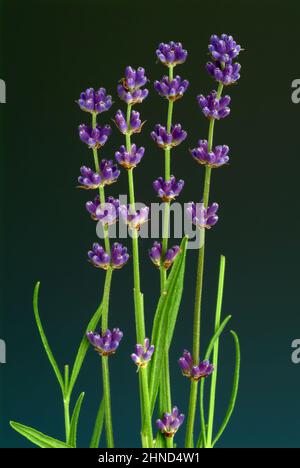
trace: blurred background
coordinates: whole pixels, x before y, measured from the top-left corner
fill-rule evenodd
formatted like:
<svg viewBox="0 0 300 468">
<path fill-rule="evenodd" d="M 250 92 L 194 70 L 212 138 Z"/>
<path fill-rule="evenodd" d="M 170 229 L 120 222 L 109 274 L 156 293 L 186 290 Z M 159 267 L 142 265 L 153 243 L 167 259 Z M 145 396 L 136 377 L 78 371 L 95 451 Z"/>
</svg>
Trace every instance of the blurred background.
<svg viewBox="0 0 300 468">
<path fill-rule="evenodd" d="M 40 279 L 40 313 L 53 351 L 61 366 L 72 363 L 83 332 L 101 297 L 104 275 L 86 263 L 86 252 L 96 239 L 95 224 L 89 219 L 84 206 L 91 194 L 75 189 L 80 166 L 91 163 L 91 152 L 79 141 L 77 126 L 90 120 L 74 103 L 84 88 L 105 86 L 114 99 L 114 107 L 98 120 L 108 124 L 122 103 L 117 99 L 116 86 L 127 65 L 144 66 L 150 81 L 150 96 L 138 109 L 147 123 L 134 141 L 147 148 L 143 162 L 135 172 L 137 199 L 148 204 L 155 200 L 151 182 L 163 173 L 163 157 L 148 135 L 155 124 L 166 120 L 166 103 L 153 89 L 153 82 L 165 73 L 164 67 L 156 62 L 155 50 L 159 42 L 181 41 L 189 53 L 187 62 L 175 70 L 191 84 L 184 98 L 174 105 L 174 117 L 188 132 L 188 139 L 172 153 L 172 173 L 187 181 L 180 201 L 200 200 L 204 170 L 194 162 L 188 150 L 207 136 L 208 124 L 198 108 L 195 95 L 208 92 L 216 86 L 205 71 L 208 41 L 211 34 L 230 33 L 246 49 L 240 56 L 242 75 L 240 82 L 227 90 L 232 97 L 231 117 L 216 125 L 215 144 L 228 144 L 231 149 L 231 164 L 213 173 L 211 200 L 220 203 L 220 222 L 209 234 L 206 261 L 203 325 L 205 344 L 212 335 L 220 253 L 228 257 L 223 314 L 234 314 L 231 326 L 239 334 L 242 348 L 242 368 L 240 390 L 235 413 L 218 447 L 300 447 L 299 403 L 300 367 L 291 363 L 291 341 L 300 337 L 298 282 L 300 224 L 296 202 L 299 196 L 299 107 L 291 102 L 291 82 L 300 77 L 298 20 L 300 5 L 293 1 L 235 1 L 137 2 L 77 0 L 2 1 L 0 10 L 1 34 L 0 76 L 7 84 L 7 104 L 0 106 L 1 132 L 0 148 L 1 174 L 1 257 L 0 338 L 5 339 L 7 347 L 7 365 L 0 365 L 0 447 L 26 447 L 31 445 L 9 427 L 9 420 L 16 420 L 57 438 L 64 438 L 63 413 L 60 392 L 38 336 L 32 309 L 32 295 L 35 282 Z M 111 383 L 116 446 L 134 447 L 139 444 L 139 408 L 136 370 L 129 357 L 135 343 L 132 294 L 132 268 L 131 264 L 114 275 L 109 325 L 124 329 L 124 338 L 119 351 L 111 360 Z M 181 376 L 177 363 L 183 349 L 192 347 L 192 324 L 197 252 L 189 252 L 184 295 L 171 354 L 173 402 L 187 413 L 189 382 Z M 79 446 L 88 445 L 101 394 L 101 370 L 95 353 L 89 350 L 74 396 L 84 390 L 86 395 L 80 420 Z M 231 335 L 226 332 L 221 343 L 217 413 L 217 424 L 222 421 L 230 396 L 234 364 L 234 350 Z M 148 258 L 149 241 L 141 243 L 142 289 L 145 295 L 147 329 L 150 330 L 159 290 L 159 277 Z M 102 152 L 109 159 L 124 141 L 116 129 Z M 111 195 L 127 193 L 126 173 L 122 173 L 119 182 L 111 187 Z M 183 429 L 177 436 L 178 447 L 183 445 Z"/>
</svg>

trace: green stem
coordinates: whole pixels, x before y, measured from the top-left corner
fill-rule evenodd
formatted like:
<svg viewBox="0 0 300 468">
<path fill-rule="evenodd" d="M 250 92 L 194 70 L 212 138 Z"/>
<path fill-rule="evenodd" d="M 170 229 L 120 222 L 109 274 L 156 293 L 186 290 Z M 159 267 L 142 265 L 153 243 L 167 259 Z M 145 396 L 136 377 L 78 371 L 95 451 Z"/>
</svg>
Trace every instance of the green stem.
<svg viewBox="0 0 300 468">
<path fill-rule="evenodd" d="M 144 426 L 143 430 L 145 430 L 146 434 L 145 433 L 147 440 L 147 448 L 152 448 L 153 446 L 153 440 L 152 423 L 151 419 L 150 398 L 149 394 L 148 375 L 147 368 L 141 368 L 139 373 L 140 373 L 141 382 L 142 388 L 142 392 L 144 400 Z"/>
<path fill-rule="evenodd" d="M 69 410 L 70 404 L 70 398 L 67 396 L 65 396 L 63 401 L 64 405 L 64 411 L 65 427 L 66 443 L 68 443 L 70 432 L 70 408 Z"/>
<path fill-rule="evenodd" d="M 102 360 L 103 389 L 105 413 L 105 424 L 106 430 L 107 448 L 114 448 L 114 442 L 112 422 L 111 405 L 110 387 L 109 376 L 109 370 L 108 357 L 103 355 Z M 103 300 L 102 325 L 102 331 L 107 330 L 108 326 L 108 317 L 111 283 L 113 270 L 110 267 L 107 271 L 104 289 Z"/>
<path fill-rule="evenodd" d="M 201 311 L 203 282 L 204 264 L 205 252 L 205 229 L 201 229 L 200 238 L 198 264 L 197 271 L 195 300 L 193 338 L 193 358 L 195 365 L 198 365 L 200 357 L 201 333 Z M 191 449 L 194 445 L 194 426 L 197 403 L 198 383 L 191 382 L 191 388 L 189 410 L 187 426 L 186 441 L 186 447 Z M 204 208 L 208 208 L 210 190 L 211 176 L 211 168 L 207 165 L 205 168 L 205 176 L 203 196 L 203 202 Z M 212 151 L 215 124 L 215 120 L 211 119 L 209 124 L 208 145 L 208 151 Z M 217 98 L 220 98 L 223 90 L 223 86 L 220 82 L 217 93 Z M 206 437 L 206 433 L 202 436 Z"/>
<path fill-rule="evenodd" d="M 207 448 L 211 448 L 212 446 L 213 428 L 215 409 L 216 394 L 217 376 L 218 366 L 219 344 L 219 340 L 217 340 L 214 346 L 213 357 L 213 364 L 215 369 L 212 375 L 210 394 L 210 398 L 208 419 L 207 440 Z M 224 281 L 226 261 L 224 256 L 221 256 L 218 289 L 215 323 L 215 333 L 219 329 L 221 321 L 221 316 L 223 293 L 224 285 Z"/>
</svg>

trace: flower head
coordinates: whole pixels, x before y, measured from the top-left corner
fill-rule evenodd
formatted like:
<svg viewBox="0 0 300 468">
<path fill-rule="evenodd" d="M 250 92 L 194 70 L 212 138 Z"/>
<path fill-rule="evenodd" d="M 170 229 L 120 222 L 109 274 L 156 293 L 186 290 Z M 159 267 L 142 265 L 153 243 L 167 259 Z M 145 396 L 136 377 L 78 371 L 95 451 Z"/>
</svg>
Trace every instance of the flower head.
<svg viewBox="0 0 300 468">
<path fill-rule="evenodd" d="M 126 264 L 129 259 L 129 255 L 127 252 L 127 248 L 118 243 L 114 243 L 112 247 L 110 255 L 106 252 L 104 248 L 97 243 L 93 243 L 92 250 L 88 252 L 88 256 L 90 263 L 97 268 L 101 268 L 105 270 L 109 268 L 116 269 L 120 269 Z"/>
<path fill-rule="evenodd" d="M 117 126 L 121 133 L 130 135 L 136 133 L 140 133 L 143 126 L 145 122 L 142 123 L 139 112 L 132 110 L 131 113 L 130 117 L 129 126 L 127 126 L 127 122 L 124 113 L 120 110 L 119 109 L 115 116 L 115 122 Z"/>
<path fill-rule="evenodd" d="M 215 35 L 211 36 L 208 48 L 209 52 L 214 60 L 225 63 L 231 63 L 232 60 L 238 56 L 241 51 L 241 46 L 234 41 L 233 37 L 226 34 L 222 34 L 221 36 Z"/>
<path fill-rule="evenodd" d="M 170 268 L 174 262 L 181 250 L 179 246 L 173 246 L 172 248 L 168 249 L 166 253 L 164 258 L 162 258 L 162 244 L 156 241 L 155 243 L 154 241 L 153 247 L 150 249 L 149 254 L 151 260 L 155 266 L 159 267 L 163 266 L 166 270 Z"/>
<path fill-rule="evenodd" d="M 106 89 L 102 87 L 95 91 L 93 88 L 89 88 L 85 91 L 80 94 L 80 98 L 77 102 L 80 108 L 84 111 L 98 114 L 103 112 L 109 110 L 112 105 L 112 97 L 106 94 Z"/>
<path fill-rule="evenodd" d="M 218 119 L 216 120 L 222 119 L 226 117 L 230 114 L 230 108 L 228 107 L 231 101 L 230 96 L 226 96 L 219 98 L 217 96 L 217 91 L 213 91 L 206 97 L 200 94 L 197 98 L 198 103 L 203 113 L 207 118 L 212 119 Z"/>
<path fill-rule="evenodd" d="M 99 172 L 101 176 L 101 186 L 110 185 L 115 182 L 116 182 L 120 174 L 120 170 L 118 168 L 116 164 L 114 164 L 112 160 L 110 160 L 102 159 L 100 163 L 100 168 Z"/>
<path fill-rule="evenodd" d="M 160 96 L 164 97 L 171 101 L 175 101 L 183 97 L 183 95 L 189 86 L 189 82 L 186 80 L 182 80 L 180 76 L 177 75 L 174 79 L 170 80 L 168 76 L 163 76 L 162 81 L 154 81 L 154 87 Z"/>
<path fill-rule="evenodd" d="M 140 103 L 148 96 L 149 92 L 147 89 L 141 89 L 148 81 L 146 76 L 144 68 L 140 67 L 136 70 L 129 66 L 125 69 L 125 77 L 121 81 L 117 88 L 120 99 L 124 100 L 128 104 L 132 105 L 135 104 Z"/>
<path fill-rule="evenodd" d="M 218 210 L 219 206 L 217 203 L 214 203 L 206 209 L 202 203 L 195 204 L 194 202 L 190 202 L 187 206 L 187 210 L 186 211 L 188 216 L 191 220 L 193 224 L 200 228 L 205 228 L 209 229 L 216 224 L 218 220 L 218 216 L 216 214 Z"/>
<path fill-rule="evenodd" d="M 232 64 L 227 62 L 224 66 L 219 62 L 214 63 L 210 62 L 205 66 L 208 72 L 216 81 L 221 83 L 226 86 L 231 85 L 235 83 L 240 79 L 240 75 L 241 65 L 237 62 Z"/>
<path fill-rule="evenodd" d="M 95 333 L 91 331 L 87 332 L 86 336 L 91 345 L 96 349 L 94 350 L 102 356 L 108 356 L 114 354 L 119 346 L 121 339 L 122 341 L 123 333 L 119 328 L 115 328 L 111 331 L 108 329 L 100 334 Z"/>
<path fill-rule="evenodd" d="M 144 345 L 138 343 L 135 347 L 135 353 L 131 354 L 131 357 L 135 364 L 139 367 L 145 368 L 148 364 L 151 359 L 155 349 L 154 345 L 150 345 L 150 340 L 147 338 L 145 338 L 144 343 Z"/>
<path fill-rule="evenodd" d="M 125 146 L 123 144 L 120 148 L 115 154 L 115 157 L 118 163 L 126 169 L 128 170 L 136 167 L 139 163 L 144 155 L 145 149 L 144 147 L 137 148 L 136 144 L 132 144 L 130 152 L 127 151 Z"/>
<path fill-rule="evenodd" d="M 229 147 L 225 145 L 220 145 L 215 147 L 212 151 L 208 151 L 208 144 L 207 140 L 199 140 L 199 146 L 191 150 L 191 153 L 193 157 L 198 163 L 203 165 L 207 165 L 214 168 L 220 167 L 229 162 L 229 158 L 228 154 L 229 152 Z"/>
<path fill-rule="evenodd" d="M 119 213 L 119 208 L 120 204 L 119 200 L 113 197 L 109 196 L 104 204 L 100 204 L 99 196 L 96 196 L 94 201 L 88 201 L 86 204 L 86 209 L 90 214 L 93 220 L 100 221 L 104 225 L 112 225 L 117 221 Z"/>
<path fill-rule="evenodd" d="M 101 176 L 100 174 L 85 166 L 80 167 L 80 174 L 82 174 L 78 177 L 78 181 L 80 185 L 79 187 L 81 188 L 88 189 L 98 189 L 101 184 Z"/>
<path fill-rule="evenodd" d="M 181 64 L 185 62 L 188 54 L 186 50 L 185 50 L 180 42 L 171 41 L 168 43 L 160 43 L 157 50 L 156 49 L 156 54 L 161 63 L 167 66 L 175 66 Z"/>
<path fill-rule="evenodd" d="M 160 177 L 156 180 L 153 183 L 153 187 L 159 197 L 165 202 L 169 202 L 174 199 L 179 195 L 182 190 L 184 186 L 184 181 L 182 180 L 176 181 L 176 178 L 173 176 L 171 176 L 170 179 L 165 181 L 162 177 Z"/>
<path fill-rule="evenodd" d="M 177 407 L 172 408 L 172 413 L 164 413 L 164 414 L 162 419 L 158 419 L 156 422 L 157 427 L 165 437 L 173 437 L 176 433 L 182 424 L 185 418 L 183 414 L 179 414 L 179 411 Z"/>
<path fill-rule="evenodd" d="M 114 243 L 112 247 L 111 254 L 111 267 L 114 269 L 120 269 L 127 263 L 129 259 L 129 255 L 126 247 L 119 243 Z"/>
<path fill-rule="evenodd" d="M 206 378 L 213 373 L 214 367 L 209 361 L 205 361 L 201 362 L 196 366 L 194 365 L 192 355 L 186 350 L 185 350 L 182 357 L 177 361 L 182 371 L 183 375 L 194 381 L 198 381 L 203 378 Z"/>
<path fill-rule="evenodd" d="M 166 129 L 167 128 L 159 124 L 155 126 L 155 130 L 151 132 L 151 137 L 157 144 L 161 148 L 166 149 L 177 146 L 187 138 L 187 134 L 182 128 L 180 124 L 175 124 L 177 125 L 172 126 L 170 134 Z"/>
<path fill-rule="evenodd" d="M 146 223 L 148 221 L 149 213 L 149 207 L 145 206 L 140 209 L 133 211 L 130 205 L 126 206 L 124 205 L 120 207 L 120 215 L 123 219 L 126 224 L 132 229 L 140 230 L 142 224 Z"/>
<path fill-rule="evenodd" d="M 111 126 L 107 125 L 101 128 L 97 123 L 96 128 L 92 128 L 82 123 L 79 127 L 79 136 L 82 142 L 86 144 L 92 149 L 98 149 L 102 147 L 107 141 L 111 133 Z"/>
</svg>

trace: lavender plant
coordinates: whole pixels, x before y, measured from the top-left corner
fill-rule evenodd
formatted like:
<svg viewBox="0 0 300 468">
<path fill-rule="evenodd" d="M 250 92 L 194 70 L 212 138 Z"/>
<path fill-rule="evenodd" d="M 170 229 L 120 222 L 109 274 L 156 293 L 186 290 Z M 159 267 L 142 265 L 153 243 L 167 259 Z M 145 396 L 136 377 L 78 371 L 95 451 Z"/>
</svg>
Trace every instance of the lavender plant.
<svg viewBox="0 0 300 468">
<path fill-rule="evenodd" d="M 78 179 L 79 188 L 96 192 L 86 206 L 88 215 L 102 229 L 103 245 L 95 241 L 87 255 L 88 262 L 96 269 L 104 270 L 105 278 L 101 302 L 87 326 L 72 367 L 66 366 L 62 372 L 51 350 L 41 322 L 38 307 L 39 283 L 35 286 L 33 303 L 35 318 L 42 342 L 62 393 L 65 427 L 65 440 L 61 441 L 22 424 L 11 421 L 11 426 L 34 444 L 43 448 L 77 448 L 77 431 L 84 393 L 80 394 L 71 410 L 74 389 L 89 347 L 94 349 L 102 367 L 103 392 L 91 437 L 90 448 L 98 448 L 105 425 L 106 447 L 114 448 L 114 434 L 112 413 L 113 397 L 111 393 L 109 361 L 118 350 L 124 334 L 118 327 L 111 329 L 110 298 L 114 272 L 125 266 L 131 259 L 126 247 L 112 239 L 110 228 L 118 222 L 126 223 L 131 240 L 133 275 L 133 297 L 136 344 L 131 355 L 132 363 L 136 364 L 141 415 L 141 443 L 144 448 L 173 448 L 175 435 L 185 421 L 185 417 L 173 403 L 169 360 L 172 341 L 183 293 L 188 237 L 183 238 L 180 245 L 170 246 L 171 228 L 170 216 L 172 203 L 183 191 L 184 181 L 172 175 L 171 162 L 173 152 L 188 136 L 181 124 L 173 122 L 174 103 L 182 98 L 189 87 L 189 81 L 174 74 L 175 67 L 184 64 L 189 55 L 180 42 L 160 43 L 156 52 L 158 62 L 167 68 L 168 73 L 154 83 L 154 89 L 166 102 L 166 122 L 155 126 L 150 137 L 164 153 L 164 176 L 159 176 L 153 183 L 154 192 L 161 201 L 163 209 L 162 239 L 155 241 L 149 252 L 150 259 L 160 273 L 160 290 L 152 327 L 145 323 L 144 297 L 141 291 L 140 256 L 140 229 L 150 219 L 150 208 L 144 205 L 139 207 L 136 201 L 134 174 L 145 156 L 145 149 L 132 142 L 133 137 L 141 132 L 144 124 L 135 106 L 142 104 L 149 94 L 148 83 L 144 68 L 127 67 L 117 87 L 118 96 L 126 107 L 115 112 L 114 123 L 124 138 L 124 143 L 115 153 L 116 163 L 102 157 L 105 145 L 112 132 L 111 126 L 97 122 L 113 105 L 112 98 L 103 87 L 97 90 L 90 88 L 81 93 L 77 102 L 80 109 L 90 116 L 90 122 L 79 125 L 79 137 L 92 155 L 92 164 L 81 167 Z M 214 426 L 218 366 L 219 362 L 219 339 L 231 317 L 221 321 L 221 315 L 225 270 L 225 257 L 221 256 L 214 331 L 206 352 L 203 351 L 201 332 L 201 317 L 206 231 L 218 223 L 218 203 L 209 203 L 212 171 L 229 163 L 229 148 L 225 145 L 213 146 L 215 121 L 226 118 L 230 113 L 230 96 L 222 96 L 224 87 L 237 83 L 241 66 L 235 60 L 242 49 L 229 35 L 212 36 L 208 48 L 212 61 L 205 66 L 209 74 L 218 84 L 218 89 L 207 96 L 199 95 L 196 100 L 209 123 L 208 140 L 200 140 L 198 146 L 190 151 L 197 163 L 205 168 L 204 186 L 199 203 L 189 202 L 186 206 L 186 218 L 196 227 L 199 242 L 194 315 L 192 354 L 186 348 L 178 361 L 181 372 L 190 382 L 190 398 L 186 426 L 185 447 L 190 448 L 213 448 L 227 427 L 235 406 L 239 383 L 240 351 L 238 336 L 232 330 L 236 351 L 236 361 L 232 394 L 224 421 L 215 433 Z M 121 205 L 119 199 L 106 194 L 107 188 L 118 181 L 122 169 L 127 173 L 129 201 L 128 205 Z M 205 381 L 210 378 L 210 394 L 206 413 L 204 400 Z"/>
</svg>

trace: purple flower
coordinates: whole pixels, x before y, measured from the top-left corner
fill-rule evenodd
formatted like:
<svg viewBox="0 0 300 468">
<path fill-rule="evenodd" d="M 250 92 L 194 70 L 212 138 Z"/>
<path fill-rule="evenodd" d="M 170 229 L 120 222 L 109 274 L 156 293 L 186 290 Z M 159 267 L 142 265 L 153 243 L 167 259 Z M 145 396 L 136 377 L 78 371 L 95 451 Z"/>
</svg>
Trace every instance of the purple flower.
<svg viewBox="0 0 300 468">
<path fill-rule="evenodd" d="M 84 111 L 98 114 L 103 112 L 109 110 L 112 105 L 112 97 L 106 94 L 105 88 L 99 88 L 96 92 L 93 88 L 89 88 L 80 94 L 80 98 L 77 102 L 81 109 Z"/>
<path fill-rule="evenodd" d="M 167 66 L 175 66 L 181 64 L 185 62 L 188 54 L 186 50 L 185 50 L 180 42 L 172 41 L 168 43 L 160 43 L 157 50 L 156 49 L 156 54 L 161 63 Z"/>
<path fill-rule="evenodd" d="M 241 46 L 234 41 L 233 37 L 223 33 L 220 37 L 217 35 L 211 35 L 210 42 L 208 48 L 209 52 L 214 60 L 217 61 L 227 63 L 231 63 L 232 60 L 238 56 L 241 51 Z"/>
<path fill-rule="evenodd" d="M 150 346 L 150 342 L 148 338 L 147 337 L 144 341 L 144 345 L 138 343 L 135 347 L 135 353 L 131 354 L 131 357 L 135 364 L 139 367 L 143 368 L 147 367 L 148 363 L 151 359 L 155 349 L 154 345 Z"/>
<path fill-rule="evenodd" d="M 217 91 L 213 91 L 206 97 L 200 94 L 197 98 L 198 103 L 202 110 L 206 118 L 213 119 L 218 119 L 216 120 L 222 119 L 226 117 L 230 114 L 230 108 L 228 107 L 231 101 L 230 96 L 225 96 L 221 98 L 217 97 Z"/>
<path fill-rule="evenodd" d="M 95 333 L 91 331 L 87 332 L 86 336 L 91 345 L 96 349 L 94 350 L 102 356 L 108 356 L 114 354 L 119 346 L 121 339 L 122 341 L 123 333 L 119 328 L 113 328 L 112 332 L 108 329 L 100 334 Z"/>
<path fill-rule="evenodd" d="M 94 243 L 91 250 L 88 252 L 88 256 L 90 263 L 97 268 L 101 268 L 107 271 L 110 266 L 110 256 L 104 249 L 104 248 L 97 243 Z"/>
<path fill-rule="evenodd" d="M 159 124 L 155 126 L 155 130 L 151 132 L 151 138 L 156 142 L 159 147 L 165 149 L 169 149 L 178 145 L 187 138 L 187 134 L 182 128 L 180 124 L 173 125 L 171 129 L 171 133 L 167 132 L 166 127 L 162 126 Z"/>
<path fill-rule="evenodd" d="M 145 148 L 141 147 L 138 149 L 136 145 L 132 144 L 130 152 L 127 151 L 125 146 L 123 144 L 120 148 L 120 150 L 115 153 L 115 157 L 118 163 L 126 169 L 128 170 L 134 168 L 138 165 L 142 158 L 144 154 L 145 150 Z"/>
<path fill-rule="evenodd" d="M 191 220 L 193 224 L 200 228 L 205 228 L 209 229 L 216 224 L 218 220 L 218 216 L 216 214 L 218 210 L 219 206 L 217 203 L 213 203 L 211 206 L 206 209 L 202 203 L 195 204 L 194 202 L 190 202 L 187 206 L 187 210 L 186 211 L 188 216 Z"/>
<path fill-rule="evenodd" d="M 117 181 L 118 178 L 120 174 L 120 170 L 118 168 L 116 164 L 114 164 L 112 160 L 101 159 L 100 166 L 101 184 L 102 186 L 109 185 Z"/>
<path fill-rule="evenodd" d="M 117 221 L 119 213 L 119 208 L 120 204 L 119 200 L 114 198 L 110 196 L 104 204 L 100 204 L 99 195 L 92 201 L 88 201 L 86 204 L 86 209 L 90 214 L 93 220 L 100 221 L 104 225 L 112 225 Z"/>
<path fill-rule="evenodd" d="M 81 124 L 79 127 L 79 136 L 82 142 L 86 144 L 92 149 L 98 149 L 102 147 L 107 141 L 111 133 L 111 128 L 108 124 L 102 128 L 98 125 L 94 128 L 88 127 L 87 125 Z"/>
<path fill-rule="evenodd" d="M 181 77 L 177 75 L 174 79 L 170 80 L 168 76 L 163 76 L 162 81 L 154 81 L 154 87 L 160 96 L 164 97 L 171 101 L 175 101 L 183 97 L 183 95 L 189 86 L 189 82 L 186 80 L 181 80 Z"/>
<path fill-rule="evenodd" d="M 224 67 L 220 62 L 214 63 L 210 62 L 205 66 L 208 72 L 216 81 L 221 83 L 226 86 L 231 85 L 235 83 L 240 79 L 240 75 L 241 65 L 238 63 L 226 63 Z"/>
<path fill-rule="evenodd" d="M 158 419 L 156 422 L 157 427 L 165 437 L 173 437 L 178 430 L 182 424 L 185 418 L 183 414 L 179 414 L 179 411 L 177 407 L 172 408 L 172 413 L 164 413 L 164 414 L 162 419 Z"/>
<path fill-rule="evenodd" d="M 140 88 L 148 82 L 144 68 L 140 67 L 136 70 L 129 66 L 125 69 L 125 78 L 123 78 L 118 86 L 118 92 L 120 99 L 131 105 L 135 104 L 140 103 L 148 96 L 149 90 Z"/>
<path fill-rule="evenodd" d="M 124 113 L 120 110 L 119 109 L 115 116 L 115 122 L 117 126 L 121 133 L 130 135 L 136 133 L 140 133 L 143 126 L 145 122 L 142 123 L 141 119 L 140 118 L 140 113 L 133 110 L 131 112 L 129 126 L 129 128 L 128 128 L 126 120 Z"/>
<path fill-rule="evenodd" d="M 107 271 L 110 267 L 113 269 L 119 269 L 123 267 L 127 262 L 129 260 L 129 256 L 127 252 L 127 248 L 118 243 L 114 243 L 111 250 L 111 256 L 104 250 L 104 248 L 97 243 L 93 243 L 92 250 L 88 252 L 88 257 L 90 262 L 97 268 L 101 268 Z"/>
<path fill-rule="evenodd" d="M 182 180 L 176 181 L 176 178 L 172 175 L 169 180 L 165 181 L 162 177 L 160 177 L 156 180 L 153 183 L 153 187 L 159 197 L 165 202 L 169 202 L 174 199 L 179 195 L 182 190 L 184 186 L 184 181 Z"/>
<path fill-rule="evenodd" d="M 205 361 L 201 362 L 196 366 L 194 365 L 192 355 L 186 350 L 184 350 L 183 356 L 177 361 L 182 371 L 183 375 L 194 381 L 198 381 L 203 378 L 206 378 L 213 373 L 214 367 L 209 361 Z"/>
<path fill-rule="evenodd" d="M 157 266 L 159 269 L 162 265 L 166 270 L 171 267 L 181 250 L 179 246 L 175 246 L 167 250 L 166 254 L 164 259 L 162 259 L 162 244 L 158 242 L 154 242 L 153 247 L 150 249 L 149 254 L 150 258 L 156 267 Z"/>
<path fill-rule="evenodd" d="M 81 175 L 78 177 L 78 181 L 80 185 L 79 187 L 85 189 L 98 189 L 101 184 L 101 176 L 100 174 L 85 166 L 81 166 L 80 171 Z"/>
<path fill-rule="evenodd" d="M 215 168 L 222 166 L 227 163 L 228 163 L 229 159 L 228 152 L 229 154 L 229 147 L 225 145 L 220 145 L 215 147 L 212 151 L 208 151 L 208 144 L 207 140 L 199 140 L 199 146 L 191 150 L 191 153 L 194 159 L 200 164 L 204 164 L 209 166 Z"/>
<path fill-rule="evenodd" d="M 127 263 L 129 259 L 129 255 L 126 247 L 122 246 L 122 244 L 118 243 L 114 243 L 112 247 L 111 254 L 111 265 L 113 269 L 120 269 Z"/>
<path fill-rule="evenodd" d="M 123 219 L 125 223 L 129 225 L 130 228 L 133 229 L 140 230 L 142 224 L 143 224 L 148 221 L 149 213 L 149 207 L 145 206 L 142 208 L 135 211 L 133 211 L 130 205 L 126 206 L 124 205 L 120 207 L 120 215 Z"/>
</svg>

